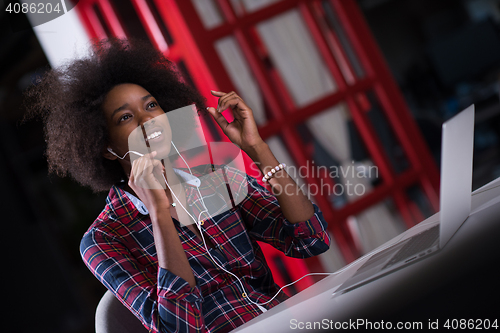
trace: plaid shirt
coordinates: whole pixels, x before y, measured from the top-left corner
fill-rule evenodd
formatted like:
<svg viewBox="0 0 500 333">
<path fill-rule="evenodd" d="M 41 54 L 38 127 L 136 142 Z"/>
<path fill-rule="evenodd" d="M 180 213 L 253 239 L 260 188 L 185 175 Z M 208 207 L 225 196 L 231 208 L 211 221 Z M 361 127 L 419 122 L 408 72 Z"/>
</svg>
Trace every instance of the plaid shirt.
<svg viewBox="0 0 500 333">
<path fill-rule="evenodd" d="M 133 202 L 140 206 L 140 201 L 113 185 L 106 200 L 107 205 L 83 237 L 80 248 L 82 258 L 92 272 L 151 332 L 227 332 L 261 314 L 259 308 L 244 298 L 238 281 L 218 267 L 207 253 L 203 245 L 191 230 L 173 220 L 196 280 L 196 286 L 191 288 L 185 280 L 158 265 L 151 220 L 142 206 L 143 215 Z M 232 186 L 248 186 L 248 193 L 236 207 L 222 209 L 226 212 L 204 220 L 202 233 L 218 246 L 209 250 L 224 268 L 238 276 L 246 289 L 247 297 L 258 303 L 269 301 L 279 290 L 273 279 L 257 241 L 269 243 L 289 256 L 303 258 L 320 254 L 328 249 L 330 240 L 326 231 L 327 224 L 315 204 L 315 215 L 307 221 L 292 224 L 284 218 L 276 198 L 253 178 L 232 168 L 223 167 L 225 178 L 220 171 L 208 180 L 202 181 L 199 189 L 207 206 L 212 205 L 224 207 L 225 202 L 213 195 L 214 189 L 227 181 Z M 288 296 L 281 294 L 263 307 L 270 309 Z M 192 186 L 186 186 L 186 197 L 198 196 L 198 191 Z M 197 217 L 200 209 L 194 200 L 191 208 Z M 193 167 L 193 175 L 200 175 L 197 171 L 208 171 Z"/>
</svg>

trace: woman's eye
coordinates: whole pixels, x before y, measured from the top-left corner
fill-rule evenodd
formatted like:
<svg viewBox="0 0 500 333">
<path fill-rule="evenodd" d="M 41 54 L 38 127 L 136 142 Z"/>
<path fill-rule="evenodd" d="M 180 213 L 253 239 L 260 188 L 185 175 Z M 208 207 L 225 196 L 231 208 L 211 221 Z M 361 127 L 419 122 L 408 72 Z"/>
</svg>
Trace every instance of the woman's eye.
<svg viewBox="0 0 500 333">
<path fill-rule="evenodd" d="M 122 116 L 119 120 L 120 122 L 123 121 L 124 121 L 130 118 L 132 116 L 128 114 L 126 114 Z"/>
<path fill-rule="evenodd" d="M 157 103 L 155 102 L 151 102 L 148 104 L 148 108 L 153 108 L 157 106 Z"/>
</svg>

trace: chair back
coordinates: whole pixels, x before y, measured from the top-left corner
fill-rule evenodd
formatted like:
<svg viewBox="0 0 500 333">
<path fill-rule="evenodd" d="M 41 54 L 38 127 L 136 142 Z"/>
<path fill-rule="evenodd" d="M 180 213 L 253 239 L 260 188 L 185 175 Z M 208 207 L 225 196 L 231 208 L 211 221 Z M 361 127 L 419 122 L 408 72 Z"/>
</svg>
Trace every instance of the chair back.
<svg viewBox="0 0 500 333">
<path fill-rule="evenodd" d="M 132 312 L 128 309 L 108 290 L 101 299 L 96 309 L 95 324 L 96 333 L 145 333 L 149 331 L 142 325 L 139 319 L 134 316 Z"/>
</svg>

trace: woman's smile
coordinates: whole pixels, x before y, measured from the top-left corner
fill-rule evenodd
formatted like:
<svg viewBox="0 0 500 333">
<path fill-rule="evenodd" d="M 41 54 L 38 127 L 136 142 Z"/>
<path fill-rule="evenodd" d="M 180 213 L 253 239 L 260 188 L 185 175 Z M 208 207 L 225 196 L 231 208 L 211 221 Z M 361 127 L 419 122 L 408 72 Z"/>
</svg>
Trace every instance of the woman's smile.
<svg viewBox="0 0 500 333">
<path fill-rule="evenodd" d="M 155 132 L 149 135 L 148 136 L 147 138 L 148 142 L 154 140 L 154 141 L 158 141 L 162 139 L 164 137 L 161 137 L 162 131 L 155 131 Z"/>
</svg>

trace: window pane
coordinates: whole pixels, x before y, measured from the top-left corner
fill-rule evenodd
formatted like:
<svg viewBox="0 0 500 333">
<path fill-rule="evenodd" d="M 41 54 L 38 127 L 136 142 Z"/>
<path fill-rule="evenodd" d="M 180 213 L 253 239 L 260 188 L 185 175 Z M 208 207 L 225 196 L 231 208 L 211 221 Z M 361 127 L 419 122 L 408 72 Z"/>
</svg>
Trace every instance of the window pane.
<svg viewBox="0 0 500 333">
<path fill-rule="evenodd" d="M 311 158 L 309 174 L 314 177 L 318 177 L 321 184 L 321 195 L 327 195 L 334 208 L 339 208 L 363 196 L 372 191 L 374 186 L 381 182 L 378 167 L 374 164 L 365 147 L 352 121 L 348 108 L 345 103 L 341 103 L 310 118 L 305 125 L 299 125 L 297 129 Z"/>
<path fill-rule="evenodd" d="M 319 255 L 320 261 L 326 273 L 327 272 L 334 272 L 343 267 L 347 264 L 342 256 L 341 252 L 336 242 L 334 235 L 330 234 L 330 238 L 331 240 L 330 244 L 330 248 L 325 252 Z"/>
<path fill-rule="evenodd" d="M 409 209 L 413 216 L 416 224 L 418 223 L 435 213 L 435 212 L 431 205 L 427 196 L 423 192 L 421 186 L 415 185 L 406 190 L 407 196 L 410 201 L 408 204 L 410 205 Z"/>
<path fill-rule="evenodd" d="M 231 3 L 234 9 L 238 16 L 242 16 L 246 13 L 250 13 L 266 7 L 277 2 L 281 1 L 283 0 L 231 0 Z"/>
<path fill-rule="evenodd" d="M 355 72 L 354 73 L 357 78 L 362 78 L 365 76 L 365 72 L 359 60 L 343 27 L 340 22 L 336 13 L 330 2 L 331 1 L 321 1 L 325 12 L 327 22 L 329 27 L 337 36 L 348 62 L 352 66 L 350 68 L 347 66 L 340 66 L 341 71 L 349 84 L 355 83 L 348 79 L 352 76 L 351 69 Z M 336 57 L 339 65 L 345 63 L 344 59 L 338 59 L 343 56 L 334 51 L 334 49 L 331 44 L 332 50 Z"/>
<path fill-rule="evenodd" d="M 264 124 L 268 119 L 266 112 L 265 104 L 259 87 L 241 50 L 234 37 L 230 36 L 219 40 L 215 43 L 215 47 L 224 66 L 228 75 L 231 79 L 238 93 L 252 110 L 257 124 L 260 125 Z"/>
<path fill-rule="evenodd" d="M 388 121 L 387 117 L 373 90 L 365 94 L 358 94 L 357 99 L 358 104 L 361 109 L 366 112 L 382 145 L 395 172 L 400 173 L 408 169 L 410 165 L 405 152 L 403 148 L 395 134 L 393 129 Z"/>
<path fill-rule="evenodd" d="M 210 29 L 220 25 L 224 22 L 224 20 L 216 3 L 212 0 L 191 0 L 196 10 L 198 15 L 203 23 L 206 29 Z"/>
<path fill-rule="evenodd" d="M 396 208 L 392 199 L 388 199 L 376 205 L 375 205 L 354 216 L 348 217 L 348 226 L 362 254 L 365 254 L 395 237 L 406 230 L 403 220 L 399 212 Z"/>
<path fill-rule="evenodd" d="M 278 71 L 292 98 L 297 106 L 304 106 L 326 95 L 333 93 L 336 89 L 336 85 L 330 73 L 325 65 L 301 16 L 296 10 L 292 10 L 259 24 L 257 28 L 258 33 L 269 53 L 270 58 L 274 66 Z"/>
</svg>

